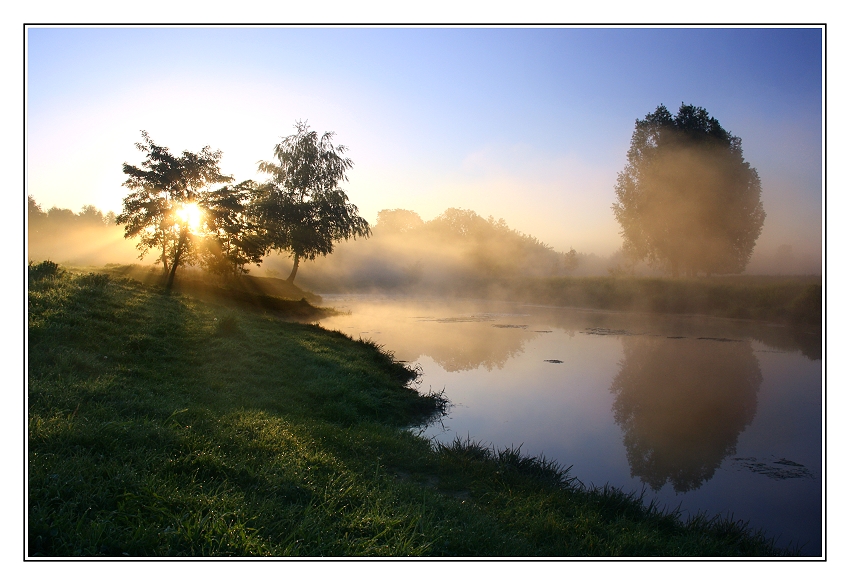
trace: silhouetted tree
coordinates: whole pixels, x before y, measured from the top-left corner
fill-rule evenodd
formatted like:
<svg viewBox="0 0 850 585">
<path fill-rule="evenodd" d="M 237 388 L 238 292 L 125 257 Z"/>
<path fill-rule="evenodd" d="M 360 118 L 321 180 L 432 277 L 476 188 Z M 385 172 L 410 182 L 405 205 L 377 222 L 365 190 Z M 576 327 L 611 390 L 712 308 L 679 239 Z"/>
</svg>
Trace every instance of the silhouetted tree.
<svg viewBox="0 0 850 585">
<path fill-rule="evenodd" d="M 140 167 L 124 163 L 123 171 L 129 178 L 122 184 L 131 191 L 123 200 L 123 212 L 116 217 L 117 222 L 125 225 L 125 237 L 139 237 L 140 259 L 152 248 L 162 249 L 158 262 L 162 262 L 164 271 L 168 272 L 167 289 L 172 286 L 177 266 L 194 263 L 196 253 L 194 235 L 191 231 L 188 218 L 181 211 L 194 204 L 199 206 L 210 186 L 230 182 L 232 178 L 221 173 L 219 166 L 222 151 L 212 151 L 208 145 L 196 154 L 186 150 L 179 156 L 171 154 L 167 148 L 155 144 L 146 132 L 142 131 L 143 141 L 135 146 L 146 155 Z"/>
<path fill-rule="evenodd" d="M 257 184 L 249 180 L 233 186 L 227 186 L 201 195 L 199 204 L 204 208 L 203 230 L 206 237 L 201 254 L 204 265 L 210 272 L 222 274 L 237 274 L 247 272 L 246 264 L 260 265 L 266 250 L 266 242 L 254 215 L 254 203 L 260 191 Z"/>
<path fill-rule="evenodd" d="M 333 132 L 326 132 L 321 137 L 305 123 L 300 121 L 295 124 L 296 133 L 283 139 L 274 149 L 275 162 L 260 161 L 259 170 L 272 176 L 264 187 L 263 194 L 258 201 L 257 209 L 269 248 L 287 252 L 293 256 L 293 268 L 287 280 L 293 282 L 301 259 L 313 259 L 333 252 L 335 242 L 359 236 L 368 237 L 371 233 L 368 223 L 358 215 L 358 208 L 349 202 L 345 191 L 339 187 L 339 182 L 347 180 L 346 171 L 353 166 L 351 159 L 343 157 L 347 147 L 332 145 Z"/>
<path fill-rule="evenodd" d="M 42 210 L 39 204 L 37 204 L 33 197 L 29 194 L 28 199 L 28 209 L 27 213 L 28 231 L 31 236 L 39 232 L 47 219 L 47 213 Z"/>
<path fill-rule="evenodd" d="M 64 208 L 60 208 L 53 206 L 47 212 L 47 218 L 54 228 L 66 229 L 74 225 L 78 218 L 76 214 L 69 209 Z"/>
<path fill-rule="evenodd" d="M 617 200 L 613 207 L 624 241 L 624 250 L 632 256 L 662 266 L 676 277 L 682 270 L 690 276 L 698 273 L 741 273 L 748 263 L 765 218 L 761 200 L 761 184 L 758 174 L 743 158 L 741 139 L 729 133 L 703 108 L 683 104 L 675 117 L 662 105 L 642 120 L 637 120 L 628 153 L 628 164 L 618 176 L 616 188 Z"/>
<path fill-rule="evenodd" d="M 79 220 L 89 225 L 94 225 L 98 226 L 107 224 L 102 212 L 93 205 L 85 205 L 78 215 Z"/>
</svg>

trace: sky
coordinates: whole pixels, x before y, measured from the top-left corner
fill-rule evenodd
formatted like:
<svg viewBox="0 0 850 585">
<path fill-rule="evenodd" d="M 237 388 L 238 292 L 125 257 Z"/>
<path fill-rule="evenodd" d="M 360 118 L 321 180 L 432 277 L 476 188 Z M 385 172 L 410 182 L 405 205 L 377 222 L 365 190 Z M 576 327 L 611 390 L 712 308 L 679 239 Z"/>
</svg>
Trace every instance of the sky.
<svg viewBox="0 0 850 585">
<path fill-rule="evenodd" d="M 617 173 L 623 170 L 635 122 L 663 103 L 674 113 L 682 103 L 704 107 L 729 131 L 742 139 L 744 157 L 761 175 L 766 222 L 755 252 L 770 253 L 783 243 L 820 261 L 822 244 L 823 190 L 822 28 L 590 27 L 29 27 L 26 32 L 26 189 L 44 209 L 56 206 L 78 211 L 84 204 L 119 213 L 124 195 L 122 163 L 140 164 L 144 158 L 134 146 L 145 129 L 156 142 L 177 152 L 210 146 L 223 152 L 221 168 L 237 180 L 258 179 L 257 161 L 271 159 L 274 146 L 302 119 L 318 132 L 333 131 L 354 162 L 345 191 L 371 224 L 381 209 L 411 209 L 428 221 L 450 207 L 471 209 L 483 217 L 504 218 L 510 226 L 558 249 L 609 255 L 622 244 L 612 209 Z"/>
</svg>

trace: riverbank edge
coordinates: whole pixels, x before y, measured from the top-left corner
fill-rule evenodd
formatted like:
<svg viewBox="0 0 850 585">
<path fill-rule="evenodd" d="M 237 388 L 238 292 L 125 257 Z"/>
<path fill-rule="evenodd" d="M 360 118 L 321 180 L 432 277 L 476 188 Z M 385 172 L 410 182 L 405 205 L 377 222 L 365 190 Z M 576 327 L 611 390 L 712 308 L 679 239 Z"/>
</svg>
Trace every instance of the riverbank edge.
<svg viewBox="0 0 850 585">
<path fill-rule="evenodd" d="M 316 288 L 323 294 L 376 293 L 450 297 L 518 302 L 549 306 L 673 315 L 697 315 L 778 323 L 808 330 L 820 330 L 822 321 L 822 278 L 815 276 L 761 276 L 738 275 L 695 278 L 672 278 L 629 276 L 602 276 L 521 278 L 499 277 L 483 281 L 457 279 L 441 282 L 439 286 L 420 286 L 414 283 L 388 288 L 377 288 L 369 286 L 348 286 L 344 283 L 322 283 L 325 288 Z M 303 282 L 311 285 L 309 274 L 305 274 Z"/>
<path fill-rule="evenodd" d="M 718 518 L 680 518 L 676 513 L 642 505 L 640 497 L 608 487 L 586 488 L 561 465 L 511 449 L 495 449 L 466 440 L 439 447 L 401 428 L 440 408 L 438 398 L 423 396 L 409 385 L 416 378 L 383 348 L 318 328 L 161 293 L 152 287 L 95 274 L 58 274 L 29 283 L 28 546 L 29 556 L 215 556 L 220 555 L 542 557 L 688 557 L 793 555 L 739 522 Z M 289 394 L 276 384 L 314 362 L 330 368 L 324 380 L 303 379 Z M 263 385 L 217 379 L 228 370 L 261 368 L 276 369 Z M 198 375 L 224 355 L 239 361 L 207 377 Z M 271 339 L 278 351 L 245 356 L 246 348 Z M 268 358 L 289 361 L 281 367 Z"/>
</svg>

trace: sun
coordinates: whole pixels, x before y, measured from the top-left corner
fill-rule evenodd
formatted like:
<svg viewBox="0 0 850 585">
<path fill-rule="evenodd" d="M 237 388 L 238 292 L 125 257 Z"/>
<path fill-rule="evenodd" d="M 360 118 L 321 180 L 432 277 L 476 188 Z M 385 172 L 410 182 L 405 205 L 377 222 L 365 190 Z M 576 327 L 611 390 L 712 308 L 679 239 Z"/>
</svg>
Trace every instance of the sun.
<svg viewBox="0 0 850 585">
<path fill-rule="evenodd" d="M 200 230 L 203 213 L 200 207 L 195 202 L 188 202 L 183 204 L 176 210 L 176 214 L 181 224 L 185 224 L 191 232 L 197 232 Z"/>
</svg>

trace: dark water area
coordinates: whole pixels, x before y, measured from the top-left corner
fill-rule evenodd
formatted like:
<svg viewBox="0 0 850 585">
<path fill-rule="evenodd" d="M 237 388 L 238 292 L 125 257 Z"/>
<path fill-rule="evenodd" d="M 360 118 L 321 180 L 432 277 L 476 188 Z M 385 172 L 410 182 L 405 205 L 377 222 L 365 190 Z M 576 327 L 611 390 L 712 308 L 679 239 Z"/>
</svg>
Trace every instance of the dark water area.
<svg viewBox="0 0 850 585">
<path fill-rule="evenodd" d="M 448 442 L 458 435 L 498 447 L 520 446 L 524 453 L 556 460 L 587 486 L 609 485 L 637 493 L 669 510 L 678 508 L 684 517 L 699 513 L 742 520 L 776 538 L 776 545 L 801 547 L 801 555 L 821 556 L 822 544 L 823 381 L 818 336 L 760 323 L 690 316 L 661 316 L 546 307 L 509 303 L 413 299 L 367 296 L 325 296 L 325 304 L 350 313 L 320 320 L 322 326 L 382 344 L 399 359 L 422 367 L 422 390 L 443 390 L 453 406 L 447 416 L 420 431 L 437 441 Z"/>
</svg>

